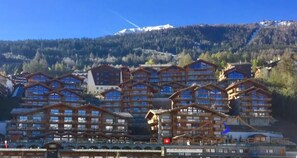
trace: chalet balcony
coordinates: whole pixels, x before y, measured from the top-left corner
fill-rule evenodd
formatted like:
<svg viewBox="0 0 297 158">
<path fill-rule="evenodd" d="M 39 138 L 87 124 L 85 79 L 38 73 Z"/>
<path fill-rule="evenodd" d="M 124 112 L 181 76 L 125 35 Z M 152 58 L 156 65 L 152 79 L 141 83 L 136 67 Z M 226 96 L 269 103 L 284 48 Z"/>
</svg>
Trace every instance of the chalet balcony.
<svg viewBox="0 0 297 158">
<path fill-rule="evenodd" d="M 250 103 L 243 103 L 240 105 L 244 106 L 248 107 L 246 106 L 252 107 L 250 106 L 259 107 L 270 107 L 273 105 L 269 104 L 255 104 L 257 105 Z"/>
<path fill-rule="evenodd" d="M 265 101 L 265 102 L 273 100 L 270 98 L 261 98 L 263 99 L 259 98 L 245 97 L 241 97 L 241 100 L 246 101 Z"/>
<path fill-rule="evenodd" d="M 177 114 L 177 115 L 182 116 L 210 116 L 213 114 L 209 113 L 200 113 L 186 112 L 180 112 L 180 110 Z"/>
</svg>

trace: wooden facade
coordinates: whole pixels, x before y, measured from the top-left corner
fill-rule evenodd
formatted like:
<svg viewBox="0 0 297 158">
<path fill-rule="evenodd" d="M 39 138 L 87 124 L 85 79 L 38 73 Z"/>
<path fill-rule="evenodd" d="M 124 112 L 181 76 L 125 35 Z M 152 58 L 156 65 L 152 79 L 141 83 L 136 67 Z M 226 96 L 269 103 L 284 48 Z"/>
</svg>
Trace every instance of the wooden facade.
<svg viewBox="0 0 297 158">
<path fill-rule="evenodd" d="M 271 94 L 265 86 L 252 79 L 248 79 L 230 85 L 227 89 L 227 90 L 231 104 L 230 106 L 232 107 L 234 115 L 238 115 L 240 116 L 247 122 L 251 125 L 262 126 L 269 126 L 273 119 L 272 120 L 271 111 Z"/>
<path fill-rule="evenodd" d="M 30 84 L 24 87 L 24 95 L 22 99 L 23 102 L 21 104 L 22 107 L 31 108 L 42 107 L 48 105 L 52 105 L 58 103 L 65 103 L 69 105 L 76 106 L 77 106 L 81 105 L 85 103 L 85 101 L 83 97 L 79 92 L 78 88 L 73 89 L 65 88 L 65 86 L 63 82 L 58 80 L 52 80 L 44 83 L 36 83 Z M 45 84 L 47 83 L 48 85 Z"/>
<path fill-rule="evenodd" d="M 223 114 L 197 104 L 191 104 L 186 106 L 174 108 L 170 110 L 151 110 L 147 113 L 146 117 L 147 121 L 150 126 L 151 130 L 151 141 L 154 141 L 158 143 L 162 143 L 166 139 L 170 139 L 173 144 L 198 144 L 202 143 L 204 144 L 219 143 L 223 143 L 223 137 L 221 133 L 225 128 L 223 123 L 226 119 L 227 115 Z"/>
<path fill-rule="evenodd" d="M 103 96 L 102 103 L 100 106 L 102 108 L 108 111 L 113 112 L 118 112 L 122 111 L 121 100 L 122 96 L 122 92 L 118 90 L 114 89 L 109 89 L 111 90 L 108 90 L 100 94 Z"/>
<path fill-rule="evenodd" d="M 113 113 L 92 105 L 86 105 L 75 107 L 60 103 L 60 104 L 51 105 L 36 109 L 25 109 L 21 108 L 13 109 L 11 113 L 13 115 L 13 119 L 9 121 L 8 130 L 8 135 L 11 141 L 42 139 L 46 140 L 67 141 L 111 141 L 114 139 L 124 141 L 129 139 L 128 127 L 128 123 L 132 116 L 127 113 Z"/>
<path fill-rule="evenodd" d="M 146 83 L 142 82 L 138 82 L 134 80 L 131 80 L 124 83 L 121 86 L 123 94 L 122 97 L 122 111 L 131 113 L 134 116 L 145 116 L 145 115 L 150 108 L 151 110 L 152 104 L 152 100 L 153 92 L 155 91 L 153 87 L 150 85 Z"/>
<path fill-rule="evenodd" d="M 229 112 L 229 105 L 227 93 L 225 89 L 219 88 L 221 87 L 214 85 L 211 84 L 200 87 L 195 85 L 183 89 L 176 92 L 169 97 L 172 101 L 172 108 L 180 107 L 189 105 L 195 103 L 205 107 L 207 107 L 214 110 L 218 112 L 226 113 Z"/>
<path fill-rule="evenodd" d="M 151 73 L 148 71 L 142 68 L 139 68 L 135 70 L 131 72 L 131 73 L 133 80 L 140 81 L 147 81 L 145 82 L 149 81 L 149 80 Z"/>
<path fill-rule="evenodd" d="M 54 77 L 52 77 L 41 72 L 37 72 L 37 73 L 30 74 L 26 76 L 27 82 L 28 84 L 39 83 L 44 83 L 52 79 Z"/>
<path fill-rule="evenodd" d="M 217 67 L 215 64 L 205 61 L 201 59 L 198 59 L 192 63 L 185 66 L 184 67 L 185 71 L 186 70 L 187 81 L 186 85 L 190 86 L 194 84 L 203 85 L 212 84 L 216 84 L 215 72 L 217 68 Z"/>
<path fill-rule="evenodd" d="M 159 81 L 161 85 L 162 85 L 169 82 L 177 82 L 183 84 L 187 83 L 186 82 L 186 73 L 185 69 L 174 65 L 163 69 L 162 69 L 158 72 L 160 79 L 160 81 Z"/>
<path fill-rule="evenodd" d="M 219 81 L 222 86 L 223 84 L 223 87 L 226 87 L 232 83 L 243 80 L 249 78 L 251 78 L 245 74 L 247 73 L 242 72 L 235 67 L 233 67 L 229 69 L 224 69 L 226 70 L 222 71 L 219 77 Z"/>
</svg>

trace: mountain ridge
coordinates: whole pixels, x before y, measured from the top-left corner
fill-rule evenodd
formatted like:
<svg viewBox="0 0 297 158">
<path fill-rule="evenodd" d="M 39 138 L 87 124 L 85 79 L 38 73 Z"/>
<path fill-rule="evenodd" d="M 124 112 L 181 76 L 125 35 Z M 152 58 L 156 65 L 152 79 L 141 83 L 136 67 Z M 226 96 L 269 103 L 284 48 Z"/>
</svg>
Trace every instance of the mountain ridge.
<svg viewBox="0 0 297 158">
<path fill-rule="evenodd" d="M 63 62 L 63 59 L 68 58 L 66 61 L 69 61 L 69 58 L 76 64 L 78 69 L 82 69 L 85 66 L 93 66 L 101 63 L 118 64 L 133 66 L 143 63 L 152 56 L 145 53 L 154 51 L 168 53 L 165 60 L 161 60 L 157 53 L 153 53 L 156 61 L 161 63 L 172 62 L 170 54 L 176 55 L 184 51 L 188 52 L 193 58 L 197 58 L 203 53 L 229 52 L 233 54 L 246 54 L 249 58 L 257 56 L 264 53 L 267 57 L 282 53 L 285 49 L 289 48 L 294 51 L 297 50 L 297 21 L 273 21 L 269 22 L 244 24 L 220 24 L 212 25 L 204 24 L 187 26 L 143 32 L 109 36 L 96 38 L 78 38 L 68 39 L 46 40 L 33 40 L 11 41 L 0 41 L 0 69 L 13 71 L 23 63 L 33 58 L 37 50 L 41 51 L 45 55 L 48 62 L 49 66 L 53 66 L 54 64 Z"/>
<path fill-rule="evenodd" d="M 173 26 L 169 24 L 164 24 L 166 25 L 149 26 L 143 27 L 133 28 L 123 29 L 120 31 L 119 31 L 113 35 L 121 35 L 130 33 L 134 33 L 145 32 L 159 30 L 165 29 L 169 29 L 174 28 Z"/>
</svg>

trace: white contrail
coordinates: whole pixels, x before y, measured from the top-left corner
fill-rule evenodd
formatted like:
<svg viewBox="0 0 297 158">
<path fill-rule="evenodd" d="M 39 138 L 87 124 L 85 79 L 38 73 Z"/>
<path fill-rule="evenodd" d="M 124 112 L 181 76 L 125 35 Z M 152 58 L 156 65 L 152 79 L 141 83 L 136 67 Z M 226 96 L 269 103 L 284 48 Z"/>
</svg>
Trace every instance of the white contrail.
<svg viewBox="0 0 297 158">
<path fill-rule="evenodd" d="M 140 27 L 131 21 L 126 18 L 122 16 L 118 13 L 114 11 L 109 9 L 109 11 L 119 17 L 123 20 L 132 25 L 135 27 L 140 28 Z"/>
</svg>

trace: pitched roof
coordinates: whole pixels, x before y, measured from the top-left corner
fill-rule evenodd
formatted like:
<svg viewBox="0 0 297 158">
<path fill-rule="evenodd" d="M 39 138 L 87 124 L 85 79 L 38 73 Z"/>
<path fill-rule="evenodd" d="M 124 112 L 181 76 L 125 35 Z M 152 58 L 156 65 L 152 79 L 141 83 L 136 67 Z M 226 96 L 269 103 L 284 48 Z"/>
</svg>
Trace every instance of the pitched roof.
<svg viewBox="0 0 297 158">
<path fill-rule="evenodd" d="M 116 89 L 110 88 L 112 89 L 108 89 L 101 93 L 102 96 L 103 94 L 103 96 L 107 93 L 114 91 L 116 91 L 122 93 L 122 92 Z"/>
<path fill-rule="evenodd" d="M 168 70 L 172 68 L 176 68 L 181 70 L 184 71 L 185 71 L 185 69 L 181 67 L 174 65 L 167 67 L 162 69 L 157 72 L 158 74 L 164 71 Z"/>
<path fill-rule="evenodd" d="M 72 93 L 78 95 L 76 96 L 84 97 L 82 95 L 68 88 L 62 88 L 60 89 L 55 90 L 52 92 L 56 92 L 54 91 L 59 92 L 60 92 L 64 90 L 65 90 Z"/>
<path fill-rule="evenodd" d="M 35 72 L 37 73 L 30 74 L 25 76 L 27 79 L 32 77 L 33 76 L 38 75 L 42 75 L 50 79 L 54 78 L 42 72 Z"/>
<path fill-rule="evenodd" d="M 270 91 L 262 89 L 263 88 L 254 87 L 250 87 L 252 88 L 249 88 L 245 90 L 238 93 L 238 95 L 240 95 L 246 93 L 251 93 L 253 91 L 260 91 L 266 94 L 271 95 L 272 93 Z"/>
<path fill-rule="evenodd" d="M 192 63 L 189 64 L 184 66 L 184 68 L 188 67 L 199 62 L 203 62 L 210 65 L 215 66 L 213 67 L 217 68 L 217 65 L 214 64 L 205 60 L 203 60 L 199 58 L 197 60 L 192 62 Z"/>
<path fill-rule="evenodd" d="M 143 68 L 137 68 L 137 69 L 132 71 L 131 74 L 138 73 L 136 72 L 142 71 L 148 74 L 150 74 L 152 73 L 148 71 Z"/>
<path fill-rule="evenodd" d="M 170 99 L 172 99 L 184 91 L 194 89 L 192 90 L 199 88 L 199 86 L 197 85 L 194 85 L 181 89 L 178 91 L 172 94 L 169 98 Z"/>
<path fill-rule="evenodd" d="M 240 81 L 234 82 L 227 87 L 226 90 L 228 90 L 232 89 L 232 88 L 237 86 L 246 82 L 251 82 L 255 85 L 266 90 L 267 90 L 267 87 L 263 84 L 260 83 L 254 79 L 244 79 L 246 80 L 242 80 Z"/>
<path fill-rule="evenodd" d="M 25 89 L 38 85 L 40 85 L 51 90 L 52 90 L 50 87 L 42 83 L 38 82 L 39 83 L 34 83 L 26 86 L 24 87 Z"/>
<path fill-rule="evenodd" d="M 228 74 L 232 72 L 237 72 L 242 74 L 246 74 L 245 73 L 241 71 L 237 68 L 236 67 L 232 67 L 232 68 L 225 70 L 224 69 L 224 73 L 223 71 L 224 75 Z"/>
<path fill-rule="evenodd" d="M 81 81 L 82 83 L 84 79 L 83 79 L 76 75 L 74 75 L 71 73 L 69 74 L 68 74 L 61 76 L 57 78 L 58 80 L 68 77 L 72 77 Z"/>
</svg>

